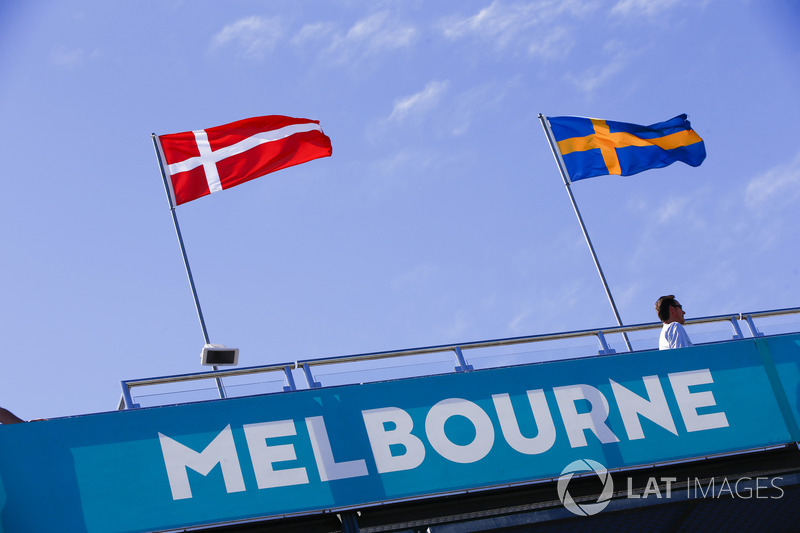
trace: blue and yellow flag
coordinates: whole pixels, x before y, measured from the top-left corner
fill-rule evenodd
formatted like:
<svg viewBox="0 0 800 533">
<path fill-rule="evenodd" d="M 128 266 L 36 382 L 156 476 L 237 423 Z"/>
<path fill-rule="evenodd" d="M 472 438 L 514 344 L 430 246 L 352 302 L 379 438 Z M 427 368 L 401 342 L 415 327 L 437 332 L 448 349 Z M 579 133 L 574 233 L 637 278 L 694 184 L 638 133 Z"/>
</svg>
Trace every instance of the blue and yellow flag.
<svg viewBox="0 0 800 533">
<path fill-rule="evenodd" d="M 647 126 L 580 117 L 548 117 L 552 132 L 572 181 L 610 174 L 629 176 L 645 170 L 664 167 L 679 161 L 695 167 L 700 165 L 706 157 L 704 142 L 692 129 L 685 113 L 667 121 Z"/>
</svg>

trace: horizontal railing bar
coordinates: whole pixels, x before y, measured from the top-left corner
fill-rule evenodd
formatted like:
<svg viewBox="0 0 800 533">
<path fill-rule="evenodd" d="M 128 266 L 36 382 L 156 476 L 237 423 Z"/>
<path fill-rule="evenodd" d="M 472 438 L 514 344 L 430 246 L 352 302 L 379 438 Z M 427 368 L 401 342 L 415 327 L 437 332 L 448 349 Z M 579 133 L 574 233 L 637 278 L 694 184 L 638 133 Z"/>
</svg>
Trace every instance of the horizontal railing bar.
<svg viewBox="0 0 800 533">
<path fill-rule="evenodd" d="M 225 370 L 208 371 L 167 376 L 152 378 L 146 378 L 123 381 L 122 383 L 130 387 L 142 386 L 195 380 L 219 378 L 270 372 L 275 371 L 282 371 L 286 366 L 295 367 L 294 361 L 289 363 L 275 364 L 264 366 L 256 366 Z"/>
<path fill-rule="evenodd" d="M 746 316 L 750 316 L 754 318 L 761 318 L 771 316 L 775 316 L 793 314 L 800 314 L 800 307 L 796 307 L 770 311 L 766 311 L 746 313 L 739 313 L 720 315 L 689 319 L 685 319 L 685 324 L 688 325 L 730 321 L 731 319 L 744 320 Z M 604 334 L 610 334 L 635 331 L 639 331 L 659 328 L 664 325 L 660 322 L 653 322 L 633 325 L 621 326 L 615 326 L 601 329 Z"/>
<path fill-rule="evenodd" d="M 788 308 L 776 310 L 745 313 L 740 314 L 741 319 L 746 316 L 750 316 L 754 318 L 770 316 L 775 316 L 791 314 L 800 313 L 800 307 L 796 307 L 792 308 Z"/>
<path fill-rule="evenodd" d="M 632 325 L 607 327 L 556 333 L 514 337 L 500 339 L 448 344 L 407 349 L 364 353 L 360 354 L 306 359 L 293 362 L 224 370 L 209 371 L 123 381 L 123 386 L 127 388 L 204 379 L 219 378 L 278 371 L 283 371 L 286 367 L 299 368 L 303 365 L 320 365 L 335 364 L 428 354 L 449 352 L 458 349 L 465 350 L 496 347 L 575 338 L 650 330 L 662 327 L 662 322 L 653 322 Z M 687 319 L 685 325 L 692 325 L 735 320 L 745 320 L 747 316 L 754 318 L 760 318 L 800 313 L 800 307 L 795 307 L 776 310 L 729 314 L 706 317 Z"/>
<path fill-rule="evenodd" d="M 664 325 L 660 322 L 654 322 L 622 326 L 617 326 L 548 334 L 515 337 L 483 341 L 476 341 L 390 351 L 373 352 L 360 354 L 298 360 L 297 365 L 309 364 L 320 365 L 372 360 L 377 359 L 453 351 L 458 347 L 463 350 L 494 347 L 593 336 L 602 333 L 606 335 L 619 333 L 657 329 Z M 800 313 L 800 307 L 779 310 L 774 313 L 769 311 L 754 313 L 738 313 L 691 319 L 686 320 L 686 325 L 729 321 L 733 318 L 743 320 L 745 316 L 758 317 L 771 316 L 775 314 L 785 314 Z"/>
</svg>

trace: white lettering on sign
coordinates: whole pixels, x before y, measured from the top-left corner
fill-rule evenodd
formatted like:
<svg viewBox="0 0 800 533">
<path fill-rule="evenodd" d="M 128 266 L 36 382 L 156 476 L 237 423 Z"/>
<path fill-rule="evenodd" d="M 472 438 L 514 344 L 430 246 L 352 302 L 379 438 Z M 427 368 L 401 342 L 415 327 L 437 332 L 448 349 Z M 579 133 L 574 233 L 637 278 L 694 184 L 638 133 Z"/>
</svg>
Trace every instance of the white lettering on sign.
<svg viewBox="0 0 800 533">
<path fill-rule="evenodd" d="M 546 454 L 556 444 L 557 436 L 554 413 L 560 414 L 570 448 L 588 447 L 587 435 L 605 445 L 621 441 L 608 424 L 611 405 L 601 390 L 585 383 L 552 388 L 557 412 L 543 389 L 525 391 L 530 412 L 519 403 L 516 412 L 509 393 L 493 394 L 487 410 L 478 403 L 462 398 L 445 398 L 427 409 L 422 426 L 415 427 L 414 416 L 398 406 L 362 410 L 363 433 L 352 433 L 334 440 L 339 444 L 335 454 L 324 416 L 312 416 L 304 419 L 308 437 L 298 436 L 296 423 L 293 419 L 246 424 L 242 426 L 258 490 L 310 483 L 308 469 L 315 465 L 321 482 L 368 476 L 372 468 L 380 475 L 412 470 L 423 464 L 428 446 L 446 461 L 459 464 L 477 463 L 493 452 L 498 432 L 512 450 L 525 455 Z M 192 498 L 187 468 L 206 476 L 219 463 L 228 493 L 246 491 L 232 431 L 229 424 L 201 451 L 196 451 L 162 433 L 158 433 L 173 500 Z M 646 439 L 642 418 L 679 437 L 674 414 L 670 410 L 661 379 L 653 375 L 641 377 L 647 398 L 612 380 L 608 381 L 627 439 L 631 441 Z M 673 373 L 667 376 L 686 431 L 693 432 L 729 427 L 727 416 L 717 405 L 712 390 L 691 390 L 697 386 L 714 384 L 709 368 L 693 371 Z M 366 450 L 365 438 L 372 453 L 373 467 L 366 457 L 353 457 L 353 450 Z M 420 421 L 422 415 L 416 407 L 415 416 Z"/>
<path fill-rule="evenodd" d="M 544 453 L 552 447 L 556 440 L 556 432 L 552 416 L 548 407 L 546 398 L 543 389 L 527 391 L 527 396 L 538 432 L 535 437 L 523 437 L 508 393 L 492 395 L 492 398 L 504 438 L 513 449 L 521 453 L 531 455 Z"/>
<path fill-rule="evenodd" d="M 640 415 L 652 421 L 674 434 L 678 435 L 677 430 L 658 376 L 644 376 L 643 380 L 649 400 L 643 398 L 612 380 L 610 382 L 629 440 L 643 439 L 644 435 L 639 417 Z"/>
<path fill-rule="evenodd" d="M 419 438 L 411 434 L 413 427 L 413 421 L 410 415 L 404 410 L 392 407 L 361 411 L 362 415 L 378 473 L 384 473 L 412 469 L 417 467 L 423 462 L 425 455 L 425 446 Z M 404 453 L 394 456 L 391 450 L 391 446 L 400 446 L 404 448 Z"/>
<path fill-rule="evenodd" d="M 690 392 L 688 387 L 714 383 L 709 369 L 691 371 L 668 374 L 686 429 L 691 432 L 720 428 L 729 426 L 725 412 L 698 414 L 697 408 L 716 406 L 716 402 L 711 391 Z"/>
<path fill-rule="evenodd" d="M 553 388 L 571 447 L 575 448 L 587 445 L 585 431 L 589 430 L 597 436 L 602 443 L 609 443 L 620 442 L 605 422 L 609 413 L 609 405 L 607 400 L 599 390 L 589 385 L 581 385 L 559 387 Z M 579 413 L 575 402 L 586 400 L 589 405 L 589 411 Z"/>
<path fill-rule="evenodd" d="M 444 458 L 457 463 L 473 463 L 485 457 L 490 451 L 494 442 L 494 430 L 491 419 L 477 404 L 463 399 L 453 398 L 440 401 L 431 408 L 426 418 L 425 425 L 425 432 L 433 448 Z M 471 442 L 463 445 L 452 442 L 445 432 L 445 424 L 450 417 L 460 416 L 468 419 L 475 429 L 475 436 Z"/>
<path fill-rule="evenodd" d="M 174 500 L 191 498 L 192 494 L 188 478 L 187 467 L 205 476 L 218 464 L 220 464 L 227 493 L 246 491 L 230 425 L 227 425 L 202 452 L 197 452 L 163 434 L 158 433 L 172 494 Z"/>
<path fill-rule="evenodd" d="M 321 481 L 329 481 L 369 475 L 364 459 L 348 461 L 337 463 L 334 458 L 323 416 L 306 418 L 306 423 Z"/>
<path fill-rule="evenodd" d="M 268 445 L 266 439 L 297 435 L 293 420 L 279 421 L 244 425 L 244 431 L 250 453 L 258 487 L 260 489 L 301 484 L 305 484 L 309 482 L 306 469 L 302 467 L 277 470 L 273 469 L 273 463 L 284 461 L 293 461 L 297 459 L 293 444 Z"/>
</svg>

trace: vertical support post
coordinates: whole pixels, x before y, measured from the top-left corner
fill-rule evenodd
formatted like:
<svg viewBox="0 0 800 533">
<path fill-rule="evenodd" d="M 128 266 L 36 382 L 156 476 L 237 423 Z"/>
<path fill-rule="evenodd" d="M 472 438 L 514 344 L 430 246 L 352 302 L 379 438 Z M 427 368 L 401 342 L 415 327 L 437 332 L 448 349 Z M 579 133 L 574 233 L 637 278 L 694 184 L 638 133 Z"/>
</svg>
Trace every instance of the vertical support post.
<svg viewBox="0 0 800 533">
<path fill-rule="evenodd" d="M 597 334 L 598 340 L 600 344 L 601 349 L 598 354 L 603 355 L 616 353 L 614 349 L 610 348 L 608 344 L 602 331 L 598 331 Z"/>
<path fill-rule="evenodd" d="M 733 340 L 742 339 L 743 335 L 738 322 L 737 317 L 734 317 L 736 316 L 730 318 L 734 332 L 734 334 L 732 338 Z"/>
<path fill-rule="evenodd" d="M 751 315 L 746 315 L 745 319 L 747 323 L 752 336 L 755 337 L 762 337 L 765 335 L 759 331 L 754 323 Z"/>
<path fill-rule="evenodd" d="M 309 388 L 321 388 L 321 383 L 315 381 L 311 371 L 309 363 L 304 363 L 302 366 L 305 377 Z"/>
<path fill-rule="evenodd" d="M 468 365 L 463 355 L 462 350 L 457 345 L 454 349 L 458 365 L 454 368 L 456 372 L 461 372 L 470 371 L 474 369 L 472 365 Z"/>
<path fill-rule="evenodd" d="M 293 391 L 297 390 L 296 384 L 292 372 L 292 366 L 284 366 L 284 374 L 285 380 L 287 385 L 282 389 L 286 392 Z"/>
<path fill-rule="evenodd" d="M 593 259 L 594 263 L 599 275 L 618 325 L 622 326 L 623 324 L 595 251 L 584 223 L 573 194 L 571 190 L 569 177 L 562 159 L 555 143 L 554 138 L 547 119 L 540 113 L 539 117 L 558 167 L 567 192 Z M 624 331 L 622 335 L 626 344 L 628 351 L 632 352 L 632 347 L 626 333 Z"/>
<path fill-rule="evenodd" d="M 126 381 L 121 381 L 122 391 L 122 397 L 123 395 L 125 409 L 130 409 L 134 408 L 134 404 L 132 398 L 131 392 L 130 391 L 130 387 Z"/>
<path fill-rule="evenodd" d="M 181 233 L 177 217 L 164 166 L 160 144 L 157 135 L 153 133 L 152 138 L 159 165 L 172 219 L 178 240 L 180 249 L 195 305 L 205 344 L 210 344 L 209 338 L 192 274 Z M 225 398 L 226 396 L 222 382 L 220 378 L 214 378 L 220 398 Z M 212 366 L 213 370 L 218 370 L 218 366 Z"/>
</svg>

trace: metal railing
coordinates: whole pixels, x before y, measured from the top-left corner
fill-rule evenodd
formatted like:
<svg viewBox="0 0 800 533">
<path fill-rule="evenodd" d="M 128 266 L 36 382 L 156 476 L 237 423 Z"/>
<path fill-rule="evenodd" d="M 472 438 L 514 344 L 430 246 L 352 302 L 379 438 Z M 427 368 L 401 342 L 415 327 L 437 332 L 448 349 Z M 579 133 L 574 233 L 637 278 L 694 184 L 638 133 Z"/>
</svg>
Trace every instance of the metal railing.
<svg viewBox="0 0 800 533">
<path fill-rule="evenodd" d="M 597 356 L 617 353 L 608 340 L 607 336 L 660 329 L 663 325 L 658 322 L 528 336 L 442 345 L 408 349 L 309 359 L 269 365 L 210 371 L 122 381 L 122 394 L 118 408 L 123 410 L 140 406 L 133 401 L 131 390 L 136 387 L 152 386 L 248 375 L 281 373 L 284 384 L 282 390 L 287 392 L 299 389 L 295 377 L 294 370 L 301 371 L 308 389 L 322 387 L 321 383 L 315 380 L 312 368 L 328 365 L 339 365 L 397 358 L 452 353 L 455 372 L 465 372 L 475 369 L 467 361 L 463 351 L 519 345 L 583 338 L 595 338 L 598 344 Z M 740 322 L 746 324 L 750 339 L 765 336 L 756 326 L 754 320 L 785 315 L 800 315 L 800 307 L 747 313 L 739 313 L 689 319 L 684 323 L 686 327 L 717 323 L 728 323 L 732 331 L 730 337 L 724 341 L 748 338 L 740 327 Z M 503 366 L 502 356 L 497 356 L 499 364 L 491 365 L 496 367 Z"/>
</svg>

